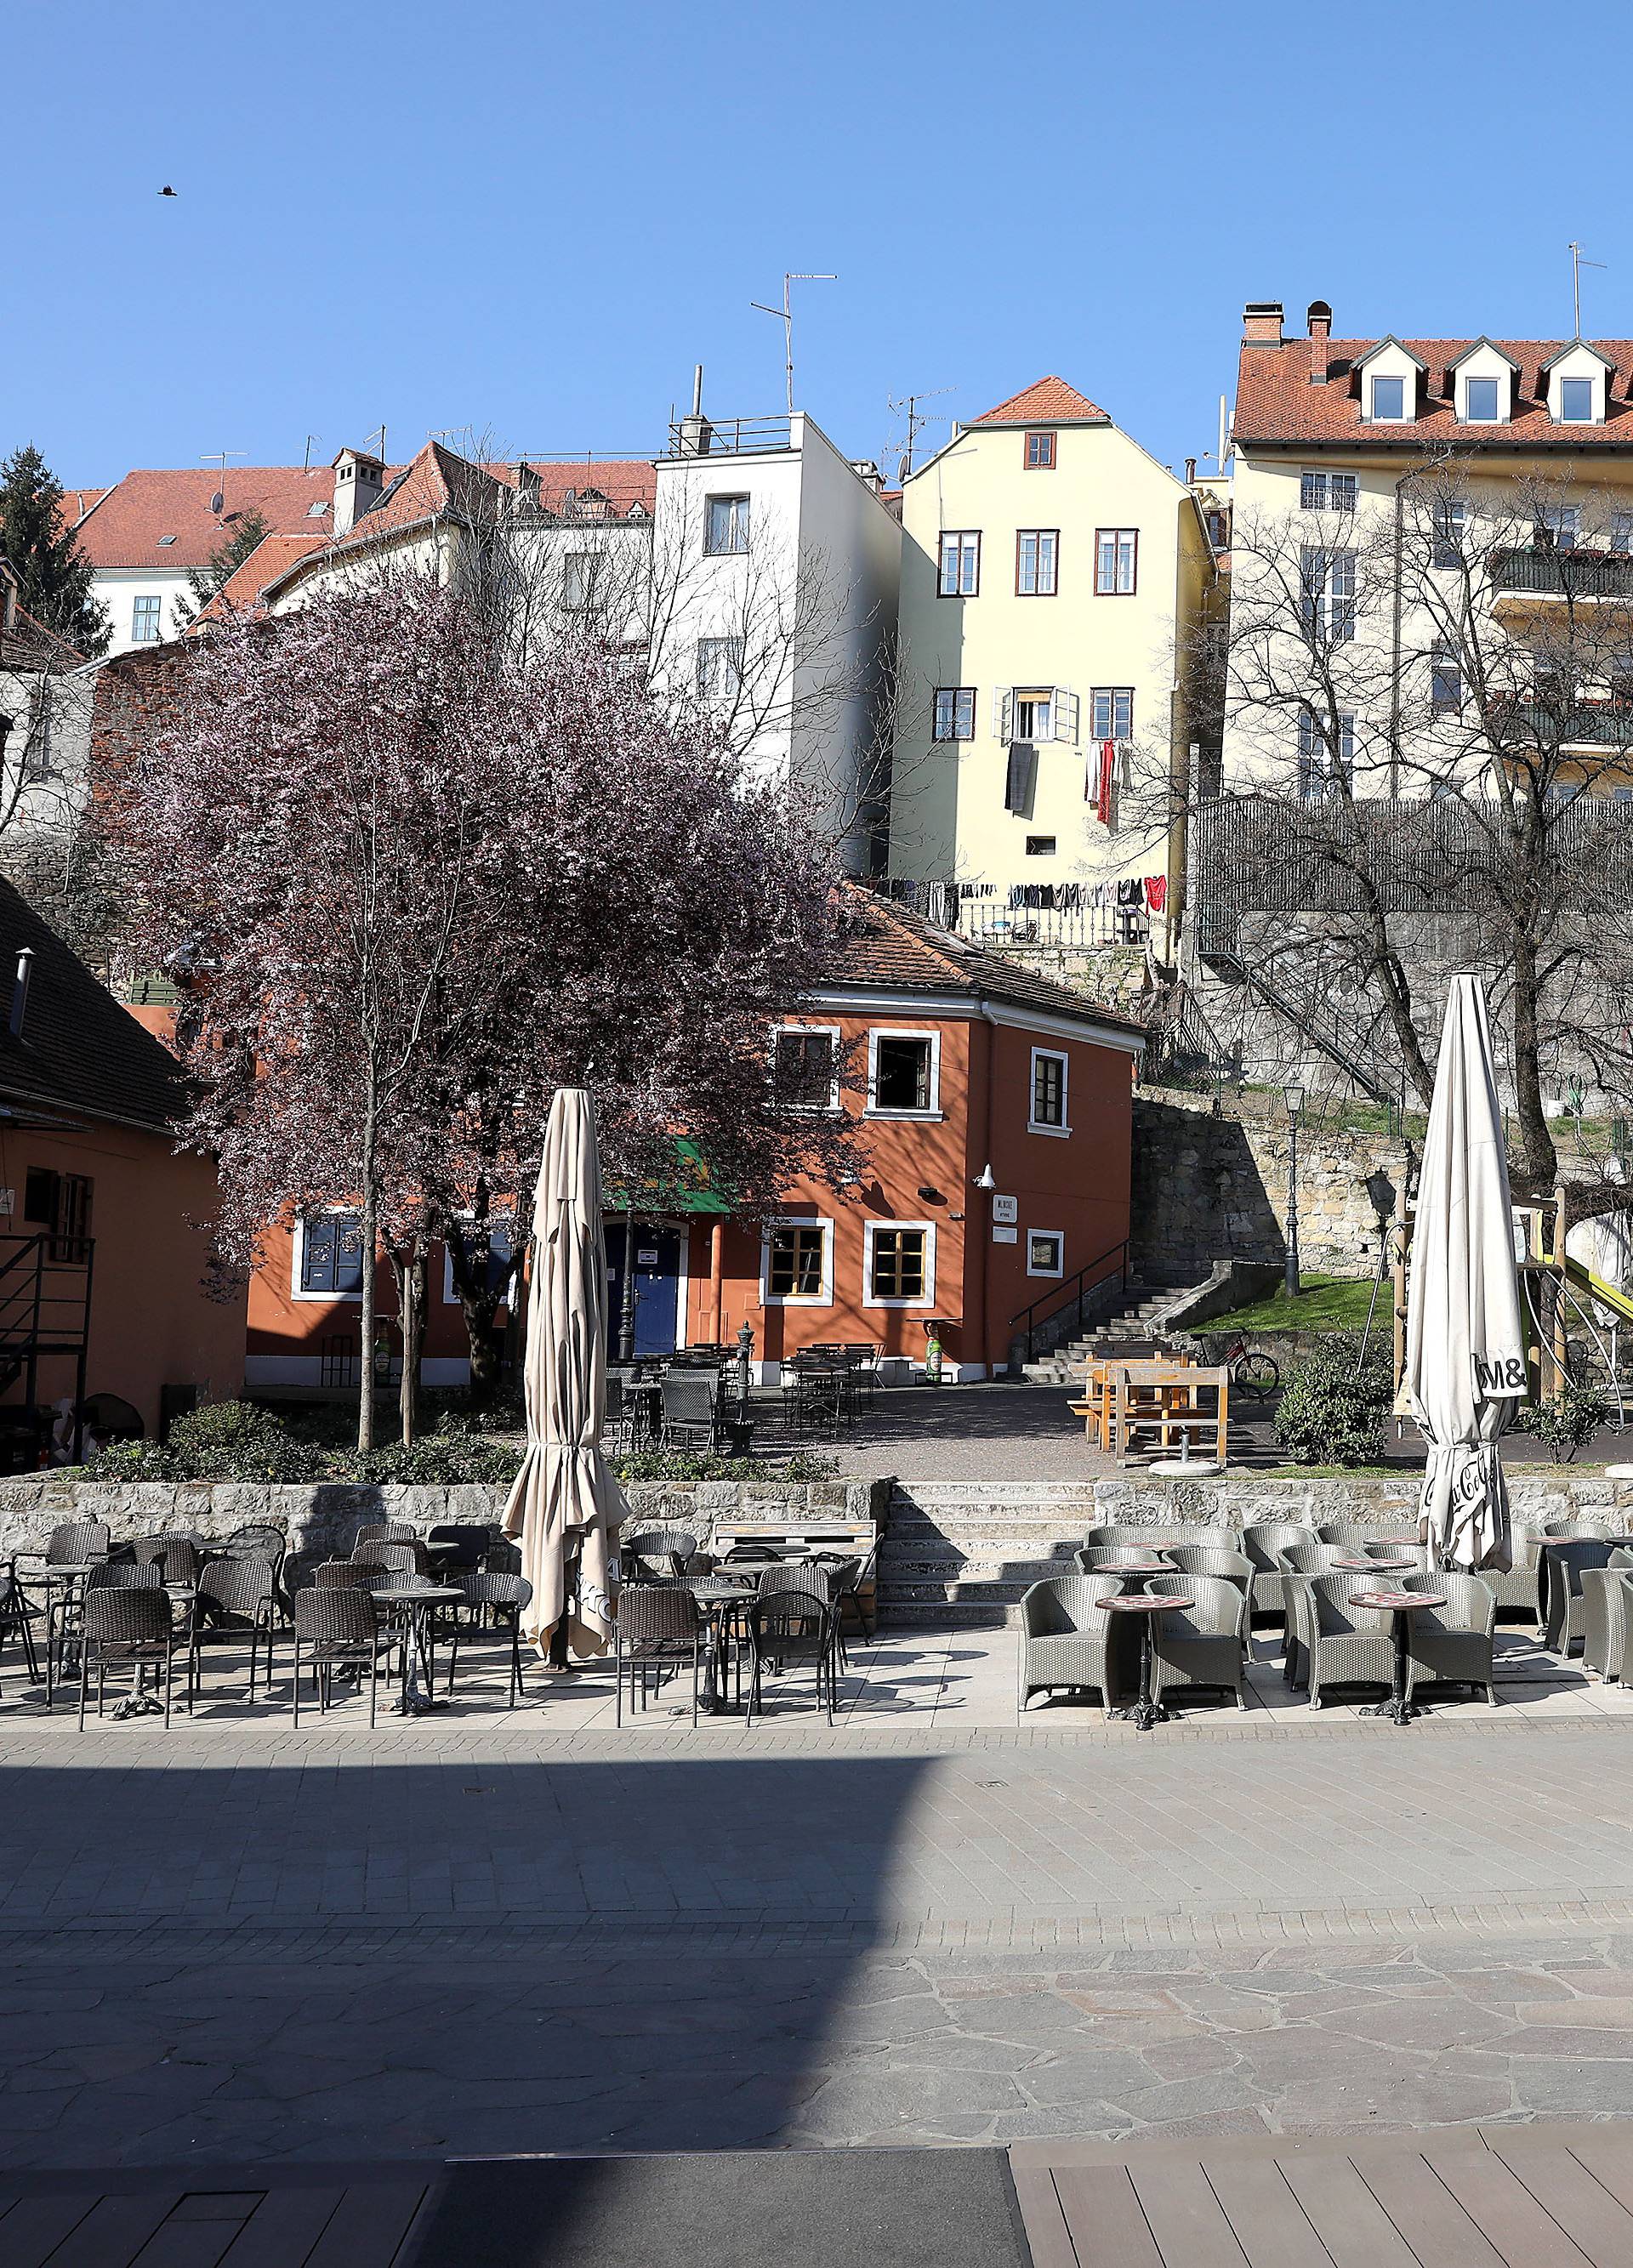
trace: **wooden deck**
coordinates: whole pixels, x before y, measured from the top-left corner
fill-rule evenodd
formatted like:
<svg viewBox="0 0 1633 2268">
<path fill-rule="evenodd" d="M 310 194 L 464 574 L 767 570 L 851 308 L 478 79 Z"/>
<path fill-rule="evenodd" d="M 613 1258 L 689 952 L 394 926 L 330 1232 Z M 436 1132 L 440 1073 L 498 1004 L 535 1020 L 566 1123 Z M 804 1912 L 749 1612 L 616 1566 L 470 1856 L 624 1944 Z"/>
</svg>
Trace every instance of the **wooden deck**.
<svg viewBox="0 0 1633 2268">
<path fill-rule="evenodd" d="M 1010 2161 L 1035 2268 L 1628 2268 L 1633 2262 L 1633 2121 L 1598 2124 L 1439 2129 L 1411 2135 L 1318 2138 L 1242 2137 L 1127 2145 L 1043 2142 L 1014 2146 Z"/>
</svg>

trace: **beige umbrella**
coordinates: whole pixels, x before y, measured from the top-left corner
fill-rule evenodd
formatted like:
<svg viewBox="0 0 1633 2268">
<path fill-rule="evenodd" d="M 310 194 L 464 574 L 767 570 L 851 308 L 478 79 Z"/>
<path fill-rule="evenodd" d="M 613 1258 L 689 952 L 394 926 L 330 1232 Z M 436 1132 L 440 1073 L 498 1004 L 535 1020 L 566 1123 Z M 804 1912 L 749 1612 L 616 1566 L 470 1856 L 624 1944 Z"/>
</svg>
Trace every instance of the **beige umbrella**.
<svg viewBox="0 0 1633 2268">
<path fill-rule="evenodd" d="M 1526 1387 L 1504 1132 L 1483 988 L 1475 976 L 1452 977 L 1420 1174 L 1408 1299 L 1405 1385 L 1429 1451 L 1422 1501 L 1423 1532 L 1440 1565 L 1507 1567 L 1511 1543 L 1508 1499 L 1497 1443 Z"/>
<path fill-rule="evenodd" d="M 568 1566 L 576 1551 L 579 1578 L 568 1631 L 568 1644 L 578 1655 L 602 1654 L 611 1641 L 614 1605 L 613 1551 L 627 1505 L 600 1447 L 606 1396 L 605 1274 L 598 1152 L 592 1101 L 587 1090 L 558 1090 L 546 1127 L 534 1217 L 534 1262 L 523 1367 L 528 1448 L 506 1506 L 504 1533 L 521 1538 L 522 1572 L 534 1587 L 525 1630 L 543 1654 L 567 1609 Z"/>
</svg>

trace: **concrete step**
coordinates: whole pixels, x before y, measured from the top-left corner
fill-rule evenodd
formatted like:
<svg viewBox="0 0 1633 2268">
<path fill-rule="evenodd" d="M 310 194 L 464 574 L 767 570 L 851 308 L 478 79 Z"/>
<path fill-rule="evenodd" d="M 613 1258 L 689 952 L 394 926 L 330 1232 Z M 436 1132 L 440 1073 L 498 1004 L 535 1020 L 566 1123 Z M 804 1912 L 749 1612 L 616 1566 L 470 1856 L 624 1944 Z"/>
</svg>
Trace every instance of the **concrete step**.
<svg viewBox="0 0 1633 2268">
<path fill-rule="evenodd" d="M 1077 1572 L 1070 1557 L 1010 1559 L 1001 1555 L 966 1558 L 955 1555 L 940 1557 L 908 1558 L 879 1566 L 877 1579 L 883 1589 L 903 1585 L 909 1587 L 938 1582 L 960 1587 L 972 1583 L 1022 1586 Z"/>
</svg>

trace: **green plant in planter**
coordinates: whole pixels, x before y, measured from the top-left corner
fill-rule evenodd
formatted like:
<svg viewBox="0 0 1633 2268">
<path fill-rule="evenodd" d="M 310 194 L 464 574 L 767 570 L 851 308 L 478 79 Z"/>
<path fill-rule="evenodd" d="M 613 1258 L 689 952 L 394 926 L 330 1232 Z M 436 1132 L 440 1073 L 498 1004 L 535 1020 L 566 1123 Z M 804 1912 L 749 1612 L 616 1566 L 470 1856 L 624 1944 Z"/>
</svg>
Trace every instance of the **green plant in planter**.
<svg viewBox="0 0 1633 2268">
<path fill-rule="evenodd" d="M 1571 1381 L 1548 1400 L 1524 1404 L 1515 1412 L 1513 1428 L 1539 1440 L 1548 1447 L 1554 1462 L 1571 1462 L 1580 1449 L 1611 1419 L 1613 1405 L 1596 1387 Z"/>
<path fill-rule="evenodd" d="M 1360 1335 L 1335 1335 L 1297 1367 L 1283 1391 L 1275 1421 L 1275 1432 L 1295 1464 L 1349 1468 L 1380 1462 L 1393 1403 L 1392 1366 L 1387 1350 L 1374 1344 L 1362 1359 Z"/>
<path fill-rule="evenodd" d="M 834 1461 L 799 1452 L 777 1466 L 750 1458 L 714 1455 L 696 1452 L 654 1450 L 630 1454 L 610 1460 L 612 1472 L 621 1481 L 698 1482 L 718 1480 L 757 1480 L 765 1482 L 825 1480 L 833 1477 L 839 1469 Z"/>
</svg>

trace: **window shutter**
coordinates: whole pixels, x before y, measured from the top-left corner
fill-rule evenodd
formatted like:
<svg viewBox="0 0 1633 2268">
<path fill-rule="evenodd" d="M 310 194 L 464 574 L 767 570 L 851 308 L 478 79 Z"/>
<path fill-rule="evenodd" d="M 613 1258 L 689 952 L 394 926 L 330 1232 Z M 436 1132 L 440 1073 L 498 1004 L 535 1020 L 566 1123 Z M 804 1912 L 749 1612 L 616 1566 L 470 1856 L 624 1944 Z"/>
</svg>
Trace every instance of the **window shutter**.
<svg viewBox="0 0 1633 2268">
<path fill-rule="evenodd" d="M 994 731 L 997 738 L 1006 742 L 1013 739 L 1013 720 L 1014 706 L 1012 688 L 994 688 Z"/>
<path fill-rule="evenodd" d="M 1054 691 L 1053 713 L 1054 738 L 1060 741 L 1076 744 L 1079 738 L 1079 703 L 1077 696 L 1064 688 L 1056 688 Z"/>
</svg>

